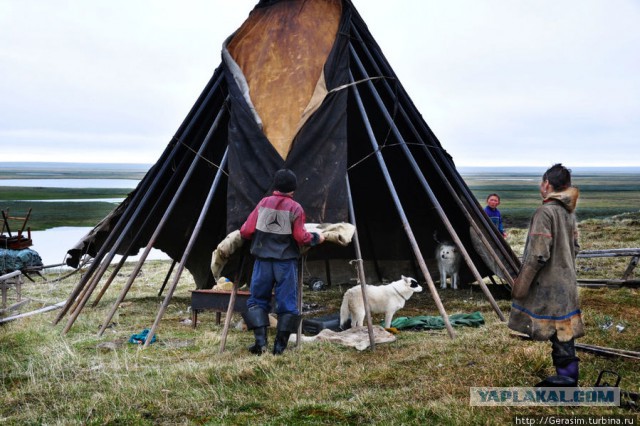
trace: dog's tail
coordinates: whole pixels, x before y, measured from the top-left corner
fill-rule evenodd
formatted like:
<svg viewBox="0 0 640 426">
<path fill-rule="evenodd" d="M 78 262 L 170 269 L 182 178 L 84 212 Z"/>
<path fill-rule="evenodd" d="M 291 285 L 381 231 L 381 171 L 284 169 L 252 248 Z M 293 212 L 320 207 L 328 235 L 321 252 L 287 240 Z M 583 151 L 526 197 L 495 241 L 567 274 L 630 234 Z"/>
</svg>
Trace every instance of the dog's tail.
<svg viewBox="0 0 640 426">
<path fill-rule="evenodd" d="M 340 328 L 343 329 L 350 316 L 349 303 L 347 293 L 344 294 L 341 306 L 340 313 Z"/>
</svg>

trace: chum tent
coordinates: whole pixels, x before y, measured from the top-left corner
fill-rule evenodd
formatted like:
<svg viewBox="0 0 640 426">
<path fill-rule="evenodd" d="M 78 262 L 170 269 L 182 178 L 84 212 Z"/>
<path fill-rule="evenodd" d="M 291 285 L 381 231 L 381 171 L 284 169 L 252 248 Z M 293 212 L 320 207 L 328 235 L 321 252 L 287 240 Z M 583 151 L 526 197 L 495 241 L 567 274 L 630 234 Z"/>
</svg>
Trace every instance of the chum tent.
<svg viewBox="0 0 640 426">
<path fill-rule="evenodd" d="M 364 280 L 373 283 L 413 273 L 418 280 L 426 280 L 437 305 L 439 301 L 432 279 L 436 238 L 451 240 L 463 254 L 461 282 L 477 282 L 502 320 L 503 316 L 482 279 L 496 275 L 508 288 L 520 267 L 518 259 L 490 221 L 456 169 L 454 162 L 426 123 L 398 79 L 358 12 L 349 0 L 262 0 L 256 5 L 240 28 L 223 42 L 221 63 L 156 163 L 127 198 L 68 252 L 67 265 L 78 267 L 85 255 L 93 259 L 54 323 L 68 314 L 66 333 L 102 281 L 102 287 L 92 303 L 96 305 L 129 255 L 143 254 L 113 308 L 111 316 L 126 295 L 151 248 L 161 249 L 174 260 L 165 281 L 176 282 L 185 267 L 193 276 L 198 289 L 210 288 L 216 283 L 210 268 L 213 249 L 232 231 L 237 230 L 260 199 L 269 193 L 273 175 L 279 168 L 291 168 L 298 177 L 297 201 L 303 206 L 309 223 L 352 222 L 357 228 L 355 243 L 345 247 L 325 243 L 306 254 L 308 268 L 327 281 L 354 273 L 349 261 L 361 257 L 360 270 Z M 253 265 L 245 248 L 227 264 L 225 274 L 247 283 Z M 123 257 L 110 275 L 105 272 L 117 253 Z M 170 288 L 164 303 L 172 296 Z"/>
</svg>

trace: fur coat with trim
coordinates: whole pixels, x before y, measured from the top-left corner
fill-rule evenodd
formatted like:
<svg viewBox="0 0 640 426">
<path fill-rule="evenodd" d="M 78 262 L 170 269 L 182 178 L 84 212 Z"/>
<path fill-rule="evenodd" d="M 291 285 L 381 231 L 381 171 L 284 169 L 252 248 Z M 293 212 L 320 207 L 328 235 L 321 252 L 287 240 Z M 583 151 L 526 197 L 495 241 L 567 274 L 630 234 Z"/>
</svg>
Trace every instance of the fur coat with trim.
<svg viewBox="0 0 640 426">
<path fill-rule="evenodd" d="M 576 219 L 574 213 L 579 195 L 579 190 L 573 186 L 563 191 L 550 193 L 532 216 L 524 251 L 522 267 L 514 285 L 514 296 L 508 326 L 512 329 L 529 335 L 533 340 L 546 341 L 556 333 L 559 341 L 567 341 L 584 335 L 584 327 L 581 317 L 578 295 L 575 260 L 579 246 Z M 528 291 L 519 297 L 515 297 L 517 285 Z"/>
</svg>

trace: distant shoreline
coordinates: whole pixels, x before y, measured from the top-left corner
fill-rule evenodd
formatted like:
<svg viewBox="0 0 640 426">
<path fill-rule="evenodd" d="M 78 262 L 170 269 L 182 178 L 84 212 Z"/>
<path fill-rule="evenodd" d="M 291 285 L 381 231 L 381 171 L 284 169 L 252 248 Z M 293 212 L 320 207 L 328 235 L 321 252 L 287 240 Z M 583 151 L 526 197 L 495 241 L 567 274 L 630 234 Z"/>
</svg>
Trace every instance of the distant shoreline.
<svg viewBox="0 0 640 426">
<path fill-rule="evenodd" d="M 460 174 L 472 174 L 476 173 L 487 174 L 541 174 L 545 172 L 548 167 L 525 167 L 505 166 L 497 167 L 475 166 L 461 166 L 456 168 Z M 597 173 L 623 173 L 640 174 L 640 166 L 629 166 L 611 167 L 607 166 L 599 167 L 572 167 L 568 166 L 574 174 Z"/>
<path fill-rule="evenodd" d="M 154 165 L 147 163 L 88 163 L 66 162 L 0 162 L 0 171 L 13 170 L 44 170 L 113 171 L 146 172 Z M 457 166 L 456 168 L 460 174 L 489 173 L 502 174 L 506 173 L 529 174 L 540 174 L 546 170 L 547 166 Z M 640 173 L 640 166 L 619 166 L 614 167 L 610 166 L 580 166 L 572 167 L 568 165 L 574 173 L 580 174 L 597 172 L 602 173 Z"/>
<path fill-rule="evenodd" d="M 62 169 L 67 170 L 71 169 L 80 170 L 114 170 L 137 171 L 146 171 L 154 164 L 138 163 L 87 163 L 65 162 L 0 162 L 0 169 L 26 170 L 40 170 L 44 169 L 49 170 L 57 170 Z"/>
</svg>

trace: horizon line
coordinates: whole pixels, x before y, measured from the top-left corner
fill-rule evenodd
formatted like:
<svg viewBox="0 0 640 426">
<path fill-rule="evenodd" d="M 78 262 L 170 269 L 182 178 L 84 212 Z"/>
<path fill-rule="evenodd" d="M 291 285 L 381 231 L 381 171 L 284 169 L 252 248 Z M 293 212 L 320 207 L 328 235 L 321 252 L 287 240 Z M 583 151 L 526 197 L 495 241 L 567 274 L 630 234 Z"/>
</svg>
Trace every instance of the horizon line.
<svg viewBox="0 0 640 426">
<path fill-rule="evenodd" d="M 68 161 L 0 161 L 0 164 L 32 165 L 55 164 L 64 164 L 69 165 L 73 164 L 84 165 L 128 165 L 151 166 L 155 164 L 143 162 L 139 163 L 133 162 L 90 162 Z M 471 165 L 467 164 L 459 165 L 453 165 L 457 168 L 538 168 L 551 167 L 546 164 L 534 164 L 528 165 L 510 164 L 493 164 Z M 595 165 L 591 164 L 585 165 L 565 165 L 570 168 L 640 168 L 640 164 L 634 165 Z"/>
</svg>

